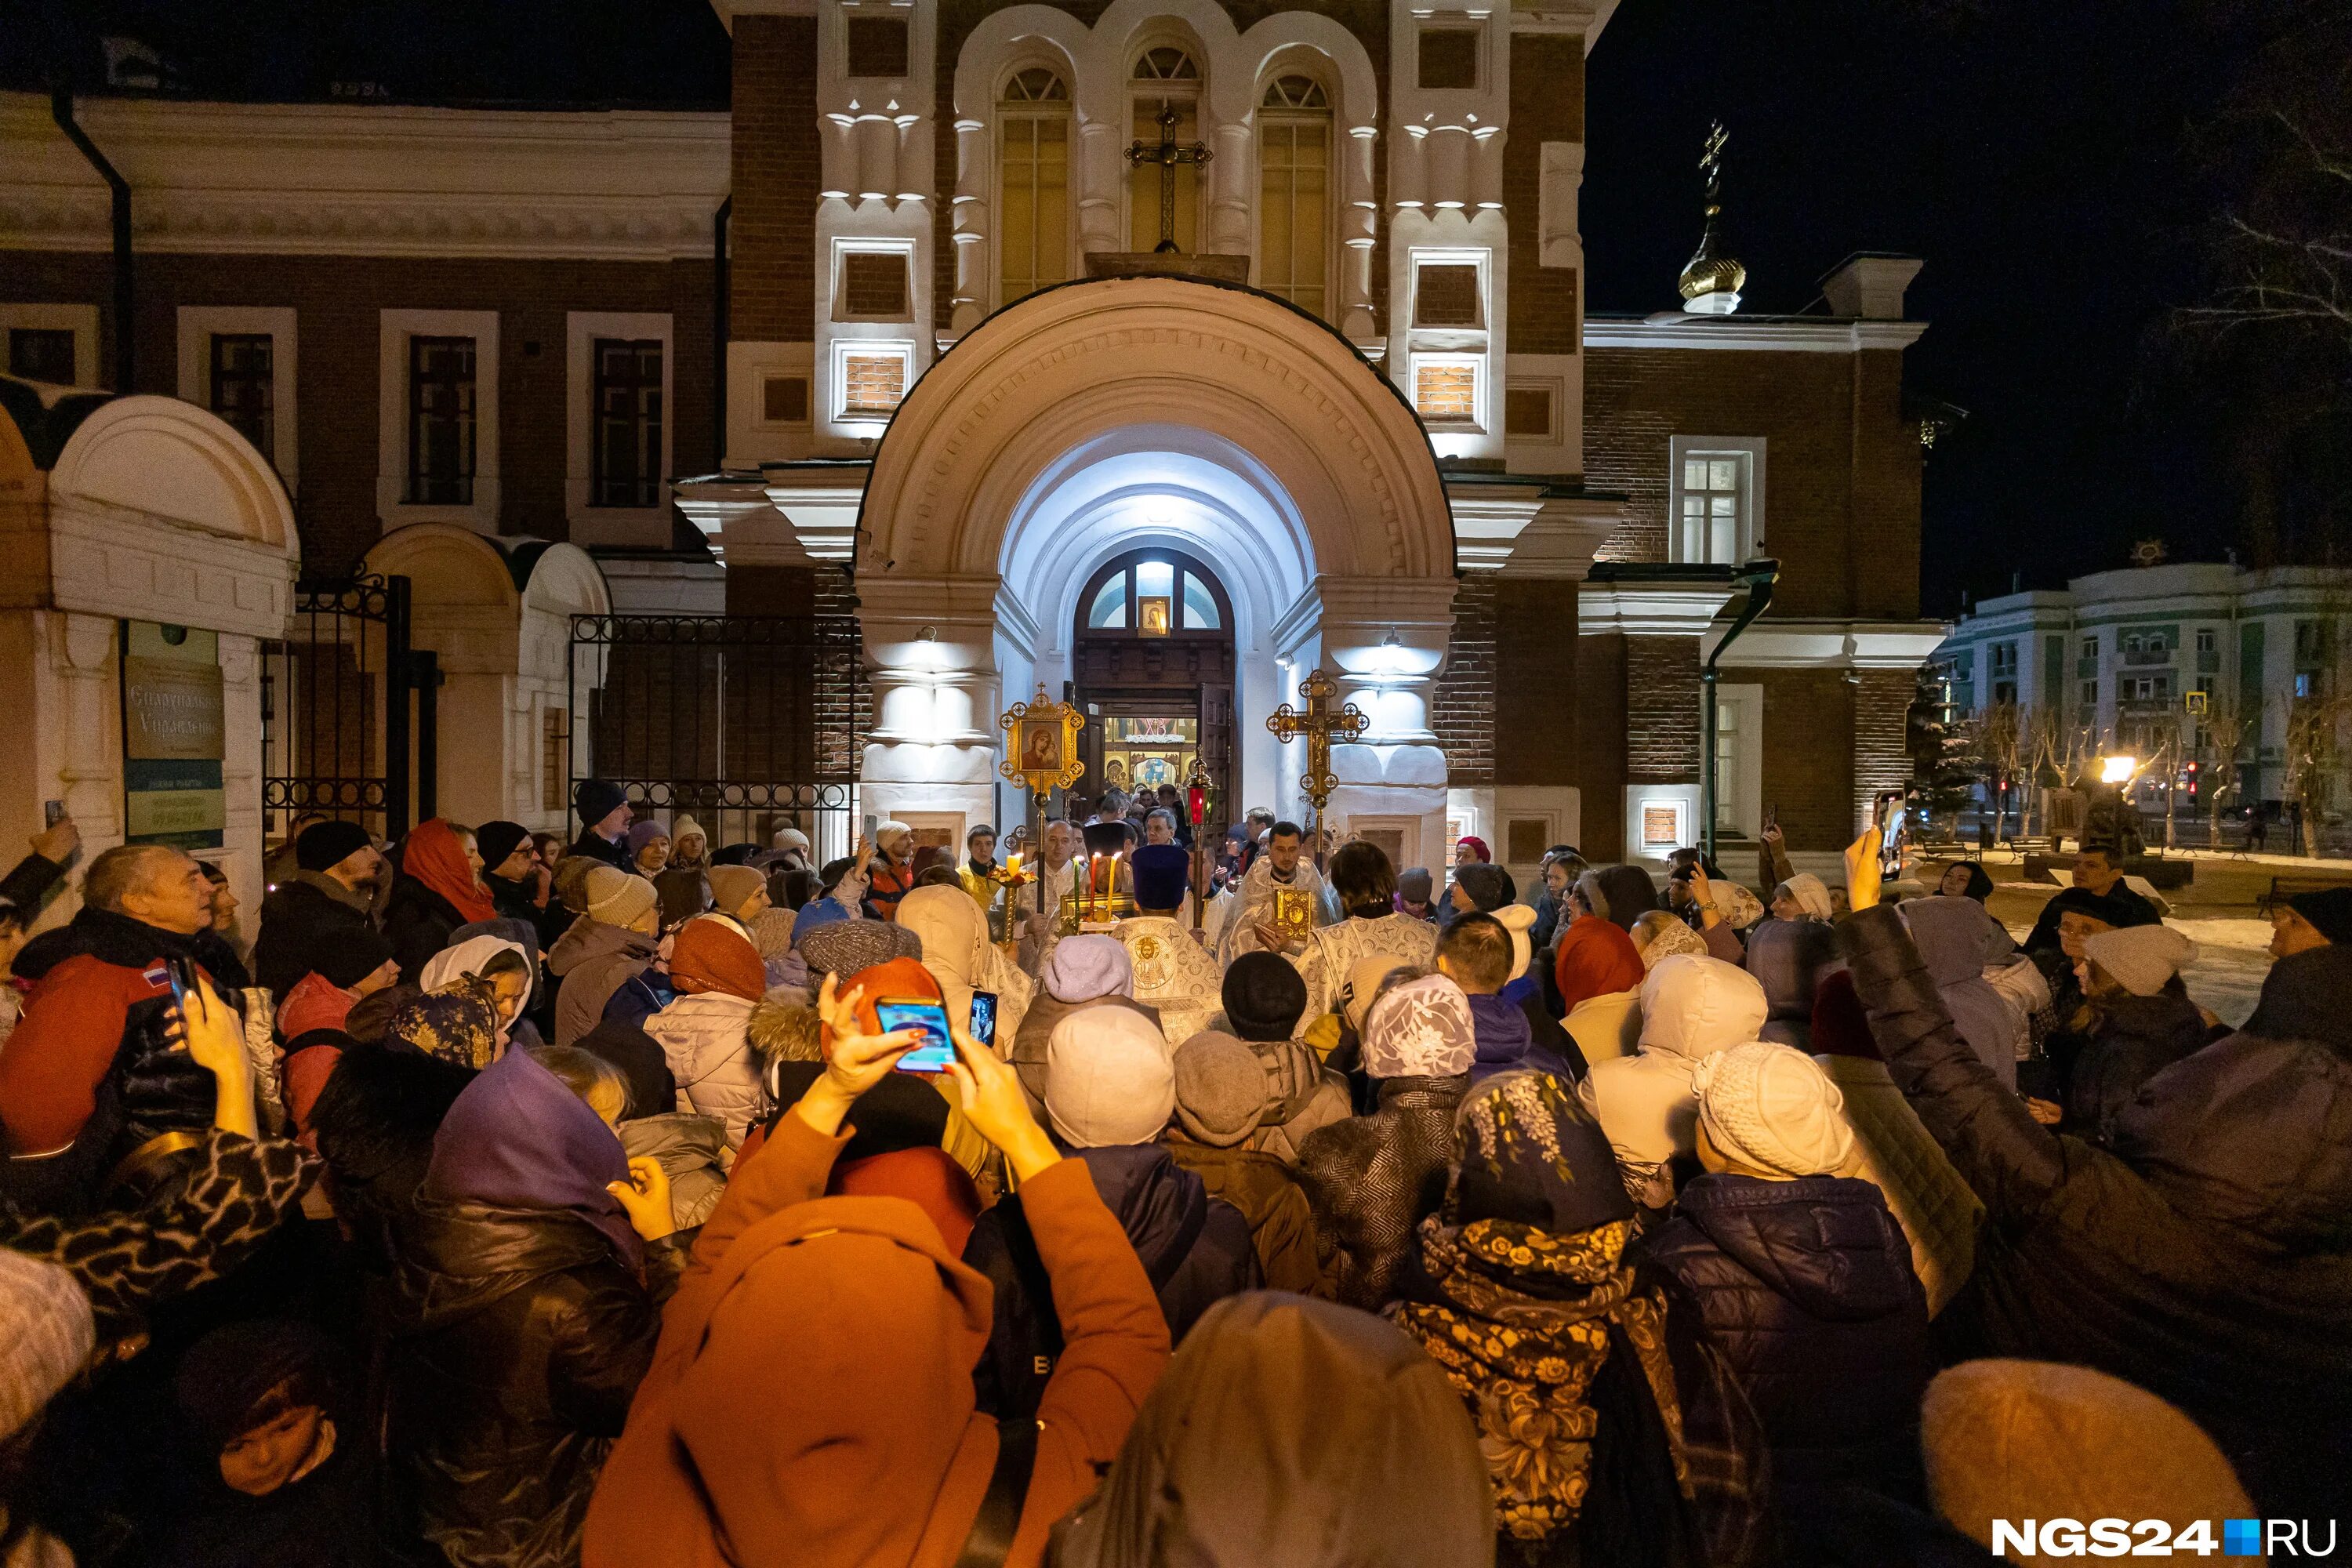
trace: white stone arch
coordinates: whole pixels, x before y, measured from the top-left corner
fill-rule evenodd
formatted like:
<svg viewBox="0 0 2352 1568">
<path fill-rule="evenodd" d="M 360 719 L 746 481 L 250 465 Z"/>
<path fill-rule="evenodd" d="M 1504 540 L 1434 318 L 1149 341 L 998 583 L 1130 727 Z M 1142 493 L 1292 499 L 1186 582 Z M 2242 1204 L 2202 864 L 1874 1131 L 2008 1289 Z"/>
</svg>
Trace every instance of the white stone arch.
<svg viewBox="0 0 2352 1568">
<path fill-rule="evenodd" d="M 1380 687 L 1378 742 L 1407 749 L 1432 747 L 1425 696 L 1447 647 L 1455 568 L 1452 521 L 1427 436 L 1394 388 L 1327 325 L 1263 293 L 1180 278 L 1145 277 L 1073 285 L 1032 296 L 991 318 L 943 356 L 908 394 L 877 453 L 863 500 L 856 574 L 878 709 L 865 766 L 870 804 L 932 810 L 928 799 L 982 811 L 994 759 L 994 710 L 1052 669 L 1053 637 L 1068 605 L 1008 577 L 1076 569 L 1081 554 L 1098 562 L 1108 539 L 1060 558 L 1017 530 L 1068 479 L 1118 457 L 1150 452 L 1198 464 L 1180 484 L 1215 500 L 1214 468 L 1262 498 L 1256 506 L 1204 507 L 1258 551 L 1266 603 L 1251 614 L 1265 647 Z"/>
<path fill-rule="evenodd" d="M 1070 155 L 1071 241 L 1075 251 L 1080 238 L 1076 215 L 1085 147 L 1079 105 L 1080 67 L 1087 49 L 1087 29 L 1068 13 L 1041 5 L 1022 5 L 989 15 L 968 36 L 959 53 L 952 88 L 958 156 L 958 181 L 952 209 L 952 240 L 956 247 L 956 289 L 951 304 L 950 332 L 961 337 L 999 303 L 997 125 L 997 106 L 1004 85 L 1016 71 L 1034 66 L 1046 66 L 1060 74 L 1069 90 L 1072 116 Z"/>
<path fill-rule="evenodd" d="M 555 830 L 565 826 L 565 806 L 544 790 L 546 770 L 556 765 L 570 773 L 566 738 L 583 732 L 598 668 L 583 664 L 581 680 L 572 681 L 571 616 L 610 613 L 610 594 L 594 562 L 574 545 L 530 540 L 492 540 L 457 525 L 422 522 L 388 532 L 367 554 L 367 571 L 407 576 L 411 581 L 412 644 L 434 651 L 439 666 L 437 810 L 469 825 L 498 818 Z M 561 726 L 550 722 L 550 712 L 565 716 Z"/>
<path fill-rule="evenodd" d="M 42 826 L 41 802 L 61 800 L 83 834 L 83 864 L 126 838 L 120 627 L 123 620 L 150 621 L 215 632 L 221 684 L 222 847 L 196 852 L 220 865 L 246 911 L 244 931 L 253 931 L 262 889 L 260 641 L 285 634 L 300 545 L 290 502 L 273 468 L 238 432 L 207 411 L 175 398 L 142 395 L 97 400 L 72 394 L 44 407 L 43 447 L 72 424 L 43 474 L 27 431 L 7 428 L 0 454 L 0 711 L 10 715 L 13 744 L 0 763 L 0 835 L 28 836 Z M 47 927 L 71 917 L 79 901 L 78 885 L 56 900 L 36 923 Z"/>
</svg>

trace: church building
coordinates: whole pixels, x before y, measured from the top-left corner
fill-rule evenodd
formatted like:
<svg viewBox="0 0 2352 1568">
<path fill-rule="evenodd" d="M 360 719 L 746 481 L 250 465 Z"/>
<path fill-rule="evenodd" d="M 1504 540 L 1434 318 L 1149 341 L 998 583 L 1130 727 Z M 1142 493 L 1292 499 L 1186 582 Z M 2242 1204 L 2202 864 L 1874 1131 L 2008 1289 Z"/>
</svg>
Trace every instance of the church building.
<svg viewBox="0 0 2352 1568">
<path fill-rule="evenodd" d="M 1550 843 L 1653 861 L 1701 836 L 1706 664 L 1715 659 L 1717 826 L 1734 843 L 1774 814 L 1800 849 L 1843 844 L 1875 791 L 1908 778 L 1905 715 L 1942 628 L 1917 613 L 1922 421 L 1905 405 L 1911 258 L 1859 251 L 1828 270 L 1801 314 L 1743 310 L 1735 216 L 1717 224 L 1719 134 L 1680 190 L 1700 252 L 1647 316 L 1588 311 L 1580 217 L 1586 67 L 1613 0 L 1326 0 L 1310 10 L 1251 0 L 713 0 L 732 43 L 728 111 L 80 100 L 79 123 L 128 180 L 139 258 L 134 385 L 205 405 L 254 437 L 293 494 L 308 570 L 348 568 L 404 526 L 570 542 L 598 563 L 614 606 L 757 616 L 854 612 L 866 682 L 856 811 L 904 820 L 941 842 L 1022 814 L 996 715 L 1041 691 L 1085 711 L 1086 790 L 1210 774 L 1231 817 L 1253 805 L 1299 816 L 1307 748 L 1265 722 L 1319 668 L 1370 722 L 1332 752 L 1329 826 L 1381 841 L 1402 866 L 1442 866 L 1465 833 L 1523 873 Z M 15 374 L 103 385 L 120 337 L 106 184 L 36 96 L 0 98 L 0 313 Z M 1775 562 L 1762 617 L 1729 631 Z M 1859 237 L 1824 237 L 1828 266 Z"/>
</svg>

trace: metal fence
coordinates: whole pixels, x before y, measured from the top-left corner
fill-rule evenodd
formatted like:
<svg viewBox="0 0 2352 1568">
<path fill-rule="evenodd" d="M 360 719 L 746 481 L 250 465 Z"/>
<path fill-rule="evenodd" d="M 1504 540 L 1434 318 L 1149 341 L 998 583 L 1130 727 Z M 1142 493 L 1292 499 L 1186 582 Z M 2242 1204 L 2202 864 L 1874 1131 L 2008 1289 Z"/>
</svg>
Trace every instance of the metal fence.
<svg viewBox="0 0 2352 1568">
<path fill-rule="evenodd" d="M 436 739 L 434 655 L 411 647 L 410 583 L 405 576 L 366 575 L 299 582 L 287 637 L 263 644 L 261 668 L 263 828 L 272 839 L 288 834 L 299 818 L 314 816 L 355 820 L 383 837 L 395 837 L 435 811 Z"/>
<path fill-rule="evenodd" d="M 729 840 L 761 839 L 781 825 L 814 827 L 818 814 L 851 811 L 868 709 L 858 627 L 855 616 L 576 616 L 572 619 L 571 710 L 586 713 L 586 729 L 572 737 L 570 783 L 593 776 L 620 784 L 641 808 L 697 815 L 716 846 Z"/>
</svg>

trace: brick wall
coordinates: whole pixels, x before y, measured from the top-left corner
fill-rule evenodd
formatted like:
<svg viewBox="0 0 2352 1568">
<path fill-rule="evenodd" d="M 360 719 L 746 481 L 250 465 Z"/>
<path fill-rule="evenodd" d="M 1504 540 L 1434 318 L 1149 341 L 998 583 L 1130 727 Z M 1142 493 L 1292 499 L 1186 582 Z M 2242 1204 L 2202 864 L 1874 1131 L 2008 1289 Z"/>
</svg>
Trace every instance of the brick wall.
<svg viewBox="0 0 2352 1568">
<path fill-rule="evenodd" d="M 1693 637 L 1637 637 L 1626 638 L 1623 716 L 1627 783 L 1691 782 L 1698 778 L 1701 752 L 1698 638 Z"/>
<path fill-rule="evenodd" d="M 1593 744 L 1579 747 L 1574 779 L 1580 790 L 1581 843 L 1587 854 L 1598 861 L 1616 858 L 1625 840 L 1624 794 L 1628 781 L 1627 749 L 1616 740 L 1625 730 L 1629 639 L 1621 634 L 1578 637 L 1575 655 L 1577 673 L 1573 700 L 1580 736 L 1592 738 Z"/>
<path fill-rule="evenodd" d="M 668 311 L 672 318 L 672 452 L 677 473 L 701 471 L 712 452 L 711 266 L 707 259 L 638 262 L 539 259 L 153 255 L 138 260 L 137 390 L 171 395 L 177 392 L 177 308 L 185 305 L 291 306 L 297 311 L 298 510 L 306 570 L 329 574 L 350 566 L 381 536 L 375 489 L 379 454 L 379 311 L 388 309 L 496 310 L 499 315 L 501 532 L 566 539 L 566 312 L 572 311 Z M 103 255 L 0 251 L 0 300 L 96 303 L 101 311 L 102 366 L 111 366 L 110 260 Z"/>
<path fill-rule="evenodd" d="M 1601 560 L 1661 561 L 1665 557 L 1671 435 L 1766 437 L 1765 547 L 1783 563 L 1774 616 L 1908 618 L 1916 616 L 1919 516 L 1919 456 L 1916 439 L 1900 423 L 1901 355 L 1885 350 L 1866 354 L 1724 351 L 1593 349 L 1585 359 L 1585 472 L 1589 485 L 1628 495 L 1627 521 L 1599 553 Z"/>
<path fill-rule="evenodd" d="M 1574 268 L 1549 268 L 1540 266 L 1539 184 L 1542 142 L 1583 141 L 1584 39 L 1568 36 L 1520 35 L 1511 40 L 1510 126 L 1504 150 L 1503 176 L 1504 198 L 1510 221 L 1507 318 L 1509 349 L 1516 353 L 1570 354 L 1577 352 L 1580 317 L 1578 274 Z"/>
<path fill-rule="evenodd" d="M 1776 809 L 1790 849 L 1805 852 L 1824 851 L 1843 846 L 1853 837 L 1848 821 L 1853 787 L 1853 723 L 1854 690 L 1836 669 L 1727 670 L 1726 682 L 1761 685 L 1763 691 L 1762 803 Z"/>
<path fill-rule="evenodd" d="M 1499 785 L 1558 786 L 1580 784 L 1582 766 L 1579 703 L 1579 638 L 1573 583 L 1505 579 L 1497 581 L 1495 628 L 1495 710 L 1501 720 L 1495 733 L 1495 783 Z"/>
<path fill-rule="evenodd" d="M 1904 788 L 1914 776 L 1914 764 L 1908 750 L 1908 712 L 1917 695 L 1915 673 L 1902 670 L 1863 670 L 1854 691 L 1853 815 L 1846 826 L 1846 837 L 1860 831 L 1873 796 L 1882 791 Z"/>
<path fill-rule="evenodd" d="M 1431 726 L 1447 757 L 1449 783 L 1456 786 L 1487 785 L 1496 782 L 1497 580 L 1489 574 L 1475 574 L 1462 579 L 1456 592 L 1447 661 L 1431 698 Z"/>
<path fill-rule="evenodd" d="M 747 342 L 812 342 L 814 336 L 814 224 L 822 174 L 816 105 L 816 24 L 814 18 L 746 15 L 737 19 L 733 34 L 732 134 L 730 323 L 732 338 Z"/>
</svg>

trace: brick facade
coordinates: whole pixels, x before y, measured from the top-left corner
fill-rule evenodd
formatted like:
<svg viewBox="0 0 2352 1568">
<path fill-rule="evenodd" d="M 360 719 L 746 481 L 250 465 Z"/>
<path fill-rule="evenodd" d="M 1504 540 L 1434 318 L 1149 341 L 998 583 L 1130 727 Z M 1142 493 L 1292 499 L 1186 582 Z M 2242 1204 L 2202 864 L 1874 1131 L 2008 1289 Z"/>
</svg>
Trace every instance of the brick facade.
<svg viewBox="0 0 2352 1568">
<path fill-rule="evenodd" d="M 1581 783 L 1584 763 L 1578 693 L 1580 641 L 1576 614 L 1576 588 L 1572 583 L 1506 579 L 1497 581 L 1494 631 L 1496 712 L 1507 721 L 1497 725 L 1494 742 L 1494 783 L 1499 785 L 1548 785 Z"/>
<path fill-rule="evenodd" d="M 673 466 L 688 473 L 708 465 L 713 450 L 712 267 L 707 259 L 660 261 L 189 255 L 166 252 L 138 258 L 137 391 L 176 395 L 178 307 L 213 305 L 293 307 L 297 313 L 298 513 L 306 570 L 328 574 L 352 566 L 383 531 L 376 503 L 379 437 L 380 311 L 396 309 L 497 310 L 499 320 L 499 532 L 567 539 L 566 313 L 572 311 L 661 311 L 671 315 Z M 0 300 L 96 304 L 101 312 L 101 365 L 112 366 L 111 261 L 99 254 L 0 251 Z"/>
<path fill-rule="evenodd" d="M 815 216 L 822 174 L 816 103 L 816 24 L 814 18 L 747 15 L 735 20 L 733 45 L 730 328 L 734 340 L 751 342 L 809 342 L 814 340 Z"/>
<path fill-rule="evenodd" d="M 1497 581 L 1487 574 L 1465 578 L 1456 590 L 1447 662 L 1431 696 L 1431 724 L 1447 758 L 1449 783 L 1458 786 L 1481 786 L 1496 782 L 1497 679 L 1496 645 Z"/>
<path fill-rule="evenodd" d="M 1628 784 L 1686 781 L 1698 777 L 1701 761 L 1701 718 L 1698 640 L 1695 637 L 1636 637 L 1626 638 L 1623 721 Z"/>
<path fill-rule="evenodd" d="M 1510 126 L 1503 158 L 1504 199 L 1511 215 L 1507 313 L 1510 351 L 1524 354 L 1571 354 L 1578 352 L 1581 316 L 1577 269 L 1540 265 L 1539 180 L 1542 143 L 1583 142 L 1584 40 L 1573 36 L 1524 35 L 1514 37 L 1511 47 Z"/>
</svg>

